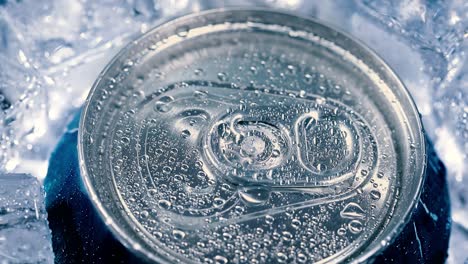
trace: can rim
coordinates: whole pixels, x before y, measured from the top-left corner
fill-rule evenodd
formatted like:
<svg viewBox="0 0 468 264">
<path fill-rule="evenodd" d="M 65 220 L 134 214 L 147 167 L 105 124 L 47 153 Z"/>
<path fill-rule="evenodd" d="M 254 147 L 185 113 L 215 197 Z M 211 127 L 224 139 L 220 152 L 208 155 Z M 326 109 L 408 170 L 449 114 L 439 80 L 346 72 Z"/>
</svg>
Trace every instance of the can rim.
<svg viewBox="0 0 468 264">
<path fill-rule="evenodd" d="M 407 103 L 403 105 L 406 113 L 414 115 L 415 119 L 413 124 L 420 149 L 419 153 L 422 157 L 421 163 L 415 170 L 414 176 L 418 177 L 416 191 L 413 197 L 404 211 L 402 221 L 393 228 L 387 238 L 387 243 L 379 243 L 374 247 L 368 247 L 363 251 L 350 255 L 352 263 L 363 263 L 374 257 L 385 249 L 393 242 L 410 220 L 412 213 L 417 206 L 422 191 L 422 187 L 426 178 L 427 158 L 427 146 L 424 134 L 424 128 L 417 107 L 413 98 L 404 84 L 396 73 L 382 57 L 376 52 L 360 40 L 334 25 L 314 17 L 309 17 L 286 10 L 278 8 L 248 7 L 225 7 L 221 8 L 210 9 L 194 13 L 190 13 L 162 23 L 157 25 L 145 33 L 136 37 L 124 46 L 107 64 L 100 73 L 90 89 L 84 104 L 80 117 L 78 136 L 78 154 L 81 177 L 92 202 L 98 213 L 105 222 L 112 234 L 123 244 L 144 259 L 161 262 L 165 262 L 166 259 L 140 246 L 139 243 L 113 221 L 111 215 L 100 201 L 97 193 L 93 185 L 90 180 L 90 176 L 84 158 L 84 150 L 82 144 L 85 133 L 84 122 L 89 109 L 91 98 L 97 89 L 105 74 L 118 59 L 132 48 L 135 42 L 154 34 L 164 27 L 168 27 L 193 18 L 205 16 L 211 14 L 231 12 L 263 12 L 291 16 L 315 23 L 320 24 L 333 30 L 337 33 L 346 37 L 357 44 L 361 50 L 370 55 L 399 85 L 400 99 L 405 99 Z"/>
</svg>

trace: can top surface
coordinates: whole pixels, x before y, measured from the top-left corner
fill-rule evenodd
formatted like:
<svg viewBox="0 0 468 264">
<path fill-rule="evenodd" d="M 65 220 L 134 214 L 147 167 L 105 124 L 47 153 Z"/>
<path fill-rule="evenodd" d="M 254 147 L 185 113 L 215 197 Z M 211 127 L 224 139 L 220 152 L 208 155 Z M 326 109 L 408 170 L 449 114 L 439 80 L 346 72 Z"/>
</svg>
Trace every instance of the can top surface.
<svg viewBox="0 0 468 264">
<path fill-rule="evenodd" d="M 394 239 L 405 224 L 419 195 L 425 171 L 425 141 L 416 107 L 401 82 L 383 61 L 356 40 L 319 22 L 279 12 L 264 10 L 215 10 L 180 18 L 154 29 L 129 45 L 107 66 L 94 85 L 81 118 L 79 141 L 80 166 L 85 184 L 95 205 L 108 226 L 123 243 L 148 259 L 163 262 L 290 262 L 363 261 L 379 252 Z"/>
</svg>

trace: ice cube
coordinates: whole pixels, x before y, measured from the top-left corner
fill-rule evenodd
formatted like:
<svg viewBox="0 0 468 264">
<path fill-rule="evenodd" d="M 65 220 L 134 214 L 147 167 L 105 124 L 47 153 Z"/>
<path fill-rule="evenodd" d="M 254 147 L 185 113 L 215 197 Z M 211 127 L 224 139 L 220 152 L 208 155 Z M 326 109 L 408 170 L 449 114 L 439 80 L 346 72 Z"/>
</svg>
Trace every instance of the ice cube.
<svg viewBox="0 0 468 264">
<path fill-rule="evenodd" d="M 20 49 L 21 42 L 11 26 L 11 22 L 9 22 L 10 19 L 8 14 L 4 10 L 0 9 L 0 55 L 4 58 L 11 60 L 19 59 L 18 52 Z"/>
<path fill-rule="evenodd" d="M 468 82 L 468 42 L 465 45 L 453 53 L 451 57 L 453 58 L 450 68 L 450 75 L 445 78 L 440 87 L 435 91 L 433 99 L 434 103 L 434 129 L 437 149 L 445 163 L 448 171 L 448 178 L 451 195 L 452 207 L 452 232 L 449 251 L 449 255 L 448 264 L 463 263 L 468 263 L 468 205 L 466 201 L 468 200 Z M 468 27 L 468 21 L 466 23 Z"/>
<path fill-rule="evenodd" d="M 0 170 L 11 171 L 17 166 L 20 160 L 18 154 L 23 150 L 28 149 L 33 154 L 31 143 L 33 142 L 45 132 L 47 123 L 46 108 L 46 92 L 45 87 L 41 84 L 39 74 L 32 68 L 28 68 L 18 62 L 0 54 L 0 125 Z"/>
<path fill-rule="evenodd" d="M 36 178 L 26 174 L 0 174 L 0 263 L 53 263 L 54 259 L 54 255 L 52 250 L 51 233 L 48 224 L 44 200 L 44 192 L 41 185 Z"/>
<path fill-rule="evenodd" d="M 196 11 L 198 1 L 148 0 L 118 0 L 96 1 L 64 0 L 51 1 L 47 0 L 8 1 L 5 6 L 5 12 L 14 17 L 13 26 L 30 50 L 30 54 L 34 54 L 37 65 L 44 69 L 66 62 L 80 56 L 84 53 L 104 45 L 112 45 L 113 40 L 148 30 L 149 26 L 153 25 L 163 17 L 168 17 Z"/>
<path fill-rule="evenodd" d="M 7 150 L 0 152 L 0 169 L 5 168 L 9 171 L 14 170 L 24 172 L 30 172 L 39 177 L 45 176 L 44 171 L 35 169 L 38 159 L 45 161 L 71 114 L 83 103 L 92 84 L 100 72 L 116 52 L 135 35 L 146 31 L 156 24 L 175 16 L 198 10 L 198 1 L 148 0 L 117 0 L 95 1 L 67 0 L 25 0 L 23 1 L 8 1 L 0 7 L 0 20 L 2 16 L 6 27 L 11 34 L 5 38 L 6 44 L 15 43 L 10 40 L 14 37 L 20 40 L 21 46 L 11 48 L 13 54 L 18 54 L 35 69 L 24 69 L 24 74 L 37 69 L 38 77 L 33 80 L 40 85 L 31 89 L 41 94 L 25 98 L 33 104 L 27 108 L 22 106 L 11 115 L 17 128 L 7 128 L 12 132 L 0 139 L 0 146 Z M 0 83 L 6 83 L 8 87 L 2 89 L 2 96 L 8 100 L 2 103 L 4 109 L 15 103 L 6 93 L 13 93 L 19 91 L 18 96 L 23 96 L 22 89 L 15 90 L 11 87 L 25 87 L 21 85 L 8 85 L 13 80 L 23 80 L 22 75 L 14 73 L 15 78 L 0 76 Z M 25 133 L 30 133 L 28 142 L 21 140 Z M 46 114 L 32 119 L 28 117 L 46 112 Z M 8 71 L 9 67 L 2 65 L 0 69 Z M 0 128 L 7 126 L 0 124 Z M 23 118 L 26 122 L 18 120 Z"/>
</svg>

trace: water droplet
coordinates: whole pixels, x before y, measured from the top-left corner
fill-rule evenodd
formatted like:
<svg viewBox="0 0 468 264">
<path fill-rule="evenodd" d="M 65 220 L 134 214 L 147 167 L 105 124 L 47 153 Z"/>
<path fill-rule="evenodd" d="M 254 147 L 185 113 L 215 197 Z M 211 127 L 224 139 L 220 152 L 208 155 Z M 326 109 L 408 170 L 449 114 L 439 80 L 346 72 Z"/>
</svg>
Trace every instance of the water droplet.
<svg viewBox="0 0 468 264">
<path fill-rule="evenodd" d="M 143 218 L 147 218 L 149 215 L 148 211 L 143 210 L 142 212 L 141 210 L 140 217 Z"/>
<path fill-rule="evenodd" d="M 161 97 L 158 101 L 159 102 L 165 103 L 169 103 L 174 101 L 174 98 L 171 96 L 165 96 Z"/>
<path fill-rule="evenodd" d="M 189 29 L 188 27 L 179 27 L 181 28 L 177 28 L 176 32 L 177 36 L 185 38 L 188 35 Z"/>
<path fill-rule="evenodd" d="M 279 233 L 275 232 L 273 232 L 272 236 L 273 240 L 278 240 L 282 237 L 281 236 Z"/>
<path fill-rule="evenodd" d="M 228 240 L 232 239 L 232 235 L 229 233 L 223 233 L 223 238 L 224 240 Z"/>
<path fill-rule="evenodd" d="M 174 237 L 176 240 L 180 240 L 184 239 L 186 235 L 185 232 L 182 231 L 177 229 L 174 229 L 172 233 Z"/>
<path fill-rule="evenodd" d="M 289 74 L 295 74 L 296 70 L 296 68 L 292 65 L 288 65 L 287 68 Z"/>
<path fill-rule="evenodd" d="M 218 197 L 213 200 L 215 201 L 213 201 L 215 206 L 217 207 L 222 206 L 225 202 L 225 200 L 221 198 Z"/>
<path fill-rule="evenodd" d="M 168 201 L 164 199 L 162 199 L 158 201 L 158 205 L 162 208 L 164 209 L 168 209 L 172 206 L 171 202 Z"/>
<path fill-rule="evenodd" d="M 291 222 L 291 226 L 296 229 L 298 229 L 301 225 L 301 221 L 300 221 L 297 219 L 293 219 Z"/>
<path fill-rule="evenodd" d="M 208 93 L 205 91 L 198 91 L 198 90 L 194 92 L 194 97 L 199 99 L 203 99 L 207 97 Z"/>
<path fill-rule="evenodd" d="M 164 236 L 163 235 L 161 232 L 157 231 L 152 234 L 158 239 L 160 239 Z"/>
<path fill-rule="evenodd" d="M 168 174 L 172 172 L 172 168 L 168 166 L 164 166 L 163 168 L 163 172 L 166 174 Z"/>
<path fill-rule="evenodd" d="M 235 206 L 234 210 L 239 214 L 242 214 L 245 210 L 246 209 L 242 206 Z"/>
<path fill-rule="evenodd" d="M 290 232 L 286 231 L 282 232 L 282 239 L 285 241 L 292 241 L 290 240 L 294 237 L 293 236 Z"/>
<path fill-rule="evenodd" d="M 363 229 L 363 224 L 358 220 L 352 220 L 348 225 L 348 229 L 354 234 L 359 234 Z"/>
<path fill-rule="evenodd" d="M 189 130 L 183 130 L 181 134 L 182 137 L 185 138 L 186 138 L 190 137 L 191 134 Z"/>
<path fill-rule="evenodd" d="M 361 219 L 365 218 L 365 213 L 363 209 L 357 204 L 353 202 L 349 202 L 340 213 L 341 218 L 356 219 Z"/>
<path fill-rule="evenodd" d="M 272 150 L 272 157 L 274 158 L 279 157 L 281 153 L 280 150 L 276 149 Z"/>
<path fill-rule="evenodd" d="M 278 263 L 284 263 L 286 262 L 288 258 L 287 255 L 281 252 L 278 252 L 276 255 Z"/>
<path fill-rule="evenodd" d="M 341 236 L 344 236 L 346 233 L 346 229 L 344 228 L 340 228 L 337 230 L 337 234 Z"/>
<path fill-rule="evenodd" d="M 270 190 L 266 189 L 267 188 L 257 187 L 250 188 L 246 187 L 248 188 L 243 188 L 239 190 L 239 194 L 241 198 L 245 204 L 251 206 L 260 205 L 264 204 L 269 200 L 270 194 Z"/>
<path fill-rule="evenodd" d="M 227 79 L 227 74 L 223 72 L 221 72 L 217 74 L 218 79 L 221 81 L 226 81 Z"/>
<path fill-rule="evenodd" d="M 199 68 L 194 70 L 194 74 L 198 76 L 202 75 L 204 73 L 203 69 Z"/>
<path fill-rule="evenodd" d="M 223 256 L 218 255 L 214 257 L 215 263 L 218 264 L 226 264 L 228 263 L 228 259 L 227 258 Z"/>
<path fill-rule="evenodd" d="M 171 106 L 169 104 L 162 102 L 156 102 L 154 109 L 159 112 L 164 113 L 169 112 L 171 110 Z"/>
<path fill-rule="evenodd" d="M 269 215 L 266 215 L 265 218 L 265 222 L 270 225 L 274 222 L 274 217 Z"/>
<path fill-rule="evenodd" d="M 371 192 L 370 190 L 370 197 L 374 200 L 379 200 L 381 198 L 381 194 L 380 192 L 376 190 L 372 190 Z"/>
<path fill-rule="evenodd" d="M 155 196 L 157 194 L 157 190 L 155 189 L 150 189 L 149 188 L 148 193 L 150 196 Z"/>
</svg>

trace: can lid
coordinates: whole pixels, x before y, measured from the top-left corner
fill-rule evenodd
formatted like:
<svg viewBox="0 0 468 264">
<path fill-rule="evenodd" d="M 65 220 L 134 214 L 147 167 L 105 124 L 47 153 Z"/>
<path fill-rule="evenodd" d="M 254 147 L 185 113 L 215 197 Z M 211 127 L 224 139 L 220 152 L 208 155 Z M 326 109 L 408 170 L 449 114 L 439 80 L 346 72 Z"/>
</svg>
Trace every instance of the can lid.
<svg viewBox="0 0 468 264">
<path fill-rule="evenodd" d="M 82 114 L 79 135 L 79 156 L 83 179 L 93 201 L 111 230 L 128 246 L 148 259 L 163 262 L 288 262 L 362 261 L 379 252 L 389 244 L 405 225 L 419 195 L 425 171 L 425 145 L 420 118 L 413 102 L 400 80 L 380 58 L 356 40 L 320 22 L 274 11 L 233 9 L 208 11 L 178 19 L 154 29 L 129 45 L 114 58 L 95 83 Z"/>
</svg>

